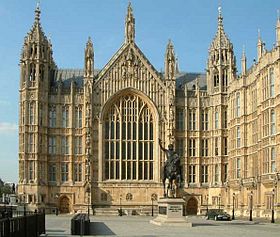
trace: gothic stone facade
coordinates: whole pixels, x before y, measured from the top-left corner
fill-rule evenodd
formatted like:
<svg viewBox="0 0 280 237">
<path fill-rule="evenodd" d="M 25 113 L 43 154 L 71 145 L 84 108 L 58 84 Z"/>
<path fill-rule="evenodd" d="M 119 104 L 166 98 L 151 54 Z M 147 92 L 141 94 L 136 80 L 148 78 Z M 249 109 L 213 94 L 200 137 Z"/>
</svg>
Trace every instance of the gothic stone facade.
<svg viewBox="0 0 280 237">
<path fill-rule="evenodd" d="M 49 208 L 58 207 L 62 213 L 85 209 L 89 204 L 98 207 L 117 207 L 142 209 L 151 205 L 151 199 L 155 200 L 163 195 L 161 174 L 165 158 L 159 147 L 159 138 L 163 141 L 164 147 L 173 142 L 181 158 L 183 177 L 183 189 L 180 191 L 186 202 L 186 213 L 203 213 L 208 208 L 222 208 L 229 211 L 234 207 L 237 215 L 248 215 L 251 206 L 253 210 L 253 215 L 260 216 L 270 215 L 272 206 L 279 210 L 280 200 L 280 171 L 279 153 L 280 133 L 280 83 L 280 43 L 280 19 L 277 20 L 275 48 L 267 52 L 260 37 L 257 44 L 258 58 L 251 68 L 247 70 L 245 52 L 242 58 L 242 73 L 237 75 L 235 58 L 232 44 L 224 32 L 222 15 L 219 10 L 217 33 L 210 46 L 206 74 L 179 73 L 172 42 L 168 43 L 165 56 L 165 70 L 163 74 L 156 70 L 137 46 L 135 42 L 135 20 L 129 4 L 125 24 L 125 40 L 120 48 L 102 70 L 94 70 L 94 48 L 90 38 L 85 46 L 84 69 L 78 70 L 68 70 L 58 69 L 52 56 L 52 46 L 50 40 L 46 38 L 40 23 L 40 8 L 36 9 L 35 21 L 30 32 L 25 37 L 21 57 L 19 139 L 19 185 L 18 192 L 21 200 L 28 203 L 30 208 Z"/>
</svg>

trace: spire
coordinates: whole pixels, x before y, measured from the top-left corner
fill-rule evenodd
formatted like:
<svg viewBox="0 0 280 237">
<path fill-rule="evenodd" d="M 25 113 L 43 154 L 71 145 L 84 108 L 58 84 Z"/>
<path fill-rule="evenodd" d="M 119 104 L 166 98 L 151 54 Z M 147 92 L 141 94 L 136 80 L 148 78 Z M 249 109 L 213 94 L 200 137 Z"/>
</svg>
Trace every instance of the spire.
<svg viewBox="0 0 280 237">
<path fill-rule="evenodd" d="M 45 35 L 41 26 L 40 19 L 41 12 L 40 7 L 38 2 L 35 11 L 35 17 L 33 25 L 29 33 L 28 34 L 27 39 L 33 41 L 37 41 L 41 42 L 42 41 L 46 42 L 48 41 L 46 36 Z"/>
<path fill-rule="evenodd" d="M 218 29 L 219 33 L 221 31 L 223 31 L 223 23 L 222 10 L 221 12 L 222 9 L 220 5 L 218 8 Z"/>
<path fill-rule="evenodd" d="M 165 59 L 165 75 L 166 79 L 170 79 L 170 80 L 174 79 L 176 70 L 176 60 L 175 56 L 174 47 L 170 39 L 169 39 L 166 50 Z"/>
<path fill-rule="evenodd" d="M 94 53 L 93 44 L 91 38 L 89 37 L 86 45 L 85 52 L 85 77 L 93 77 L 94 71 Z"/>
<path fill-rule="evenodd" d="M 21 60 L 22 59 L 27 58 L 43 58 L 47 59 L 48 58 L 52 58 L 52 54 L 51 43 L 46 36 L 42 28 L 40 21 L 40 16 L 41 12 L 40 7 L 38 2 L 37 5 L 35 9 L 35 15 L 33 24 L 30 30 L 27 35 L 24 39 L 24 41 Z"/>
<path fill-rule="evenodd" d="M 218 93 L 227 93 L 227 88 L 229 84 L 234 78 L 236 70 L 235 59 L 233 50 L 233 46 L 226 34 L 224 30 L 222 11 L 221 5 L 218 8 L 218 19 L 217 30 L 214 38 L 210 46 L 209 51 L 207 67 L 207 86 L 211 94 Z"/>
<path fill-rule="evenodd" d="M 232 47 L 231 43 L 224 31 L 223 21 L 222 10 L 221 6 L 219 6 L 218 9 L 218 28 L 214 39 L 211 44 L 211 48 L 214 49 L 229 47 Z"/>
<path fill-rule="evenodd" d="M 279 47 L 280 47 L 280 17 L 279 8 L 277 11 L 277 16 L 276 31 L 276 46 Z"/>
<path fill-rule="evenodd" d="M 131 4 L 131 2 L 129 2 L 128 6 L 126 19 L 125 26 L 125 43 L 130 43 L 134 42 L 135 36 L 135 20 L 133 16 L 133 12 Z"/>
<path fill-rule="evenodd" d="M 265 45 L 263 43 L 261 37 L 260 29 L 258 29 L 258 38 L 257 49 L 257 53 L 258 63 L 263 54 L 264 50 L 263 46 Z"/>
<path fill-rule="evenodd" d="M 247 61 L 245 51 L 245 46 L 243 45 L 242 55 L 241 62 L 242 66 L 241 64 L 242 73 L 241 71 L 242 75 L 244 75 L 246 74 L 247 67 L 246 63 Z"/>
<path fill-rule="evenodd" d="M 40 5 L 38 1 L 37 6 L 35 12 L 35 23 L 39 24 L 40 22 L 40 15 L 41 11 L 40 10 Z"/>
<path fill-rule="evenodd" d="M 175 68 L 175 73 L 178 74 L 180 72 L 179 67 L 179 62 L 177 54 L 176 56 L 175 63 L 176 61 Z"/>
</svg>

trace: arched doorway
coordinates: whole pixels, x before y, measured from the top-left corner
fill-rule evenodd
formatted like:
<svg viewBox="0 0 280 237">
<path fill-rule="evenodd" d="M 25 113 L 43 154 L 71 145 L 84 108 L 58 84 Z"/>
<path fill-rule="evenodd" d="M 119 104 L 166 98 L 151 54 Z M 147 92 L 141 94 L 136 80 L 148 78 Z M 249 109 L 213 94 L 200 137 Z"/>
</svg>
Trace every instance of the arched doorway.
<svg viewBox="0 0 280 237">
<path fill-rule="evenodd" d="M 64 196 L 60 199 L 59 205 L 59 209 L 60 213 L 69 213 L 70 211 L 70 201 L 68 197 Z"/>
<path fill-rule="evenodd" d="M 198 205 L 197 199 L 193 197 L 192 197 L 187 201 L 186 210 L 186 214 L 189 215 L 197 215 Z"/>
</svg>

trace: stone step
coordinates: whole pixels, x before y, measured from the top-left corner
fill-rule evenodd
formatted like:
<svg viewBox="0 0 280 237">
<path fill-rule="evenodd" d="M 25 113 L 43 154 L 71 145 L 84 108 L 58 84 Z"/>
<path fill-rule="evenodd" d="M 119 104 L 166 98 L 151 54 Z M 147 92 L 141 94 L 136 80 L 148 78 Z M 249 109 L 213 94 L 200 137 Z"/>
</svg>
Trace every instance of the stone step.
<svg viewBox="0 0 280 237">
<path fill-rule="evenodd" d="M 118 213 L 118 209 L 114 208 L 95 208 L 94 211 L 95 215 L 98 216 L 118 216 L 119 212 Z"/>
<path fill-rule="evenodd" d="M 152 208 L 150 207 L 136 208 L 122 207 L 122 214 L 125 215 L 135 215 L 146 216 L 150 216 L 152 213 Z M 100 208 L 95 208 L 94 211 L 96 216 L 115 216 L 119 215 L 119 209 L 114 207 L 115 208 L 105 207 L 107 208 L 98 207 Z M 156 207 L 153 208 L 154 215 L 158 214 L 158 208 Z"/>
</svg>

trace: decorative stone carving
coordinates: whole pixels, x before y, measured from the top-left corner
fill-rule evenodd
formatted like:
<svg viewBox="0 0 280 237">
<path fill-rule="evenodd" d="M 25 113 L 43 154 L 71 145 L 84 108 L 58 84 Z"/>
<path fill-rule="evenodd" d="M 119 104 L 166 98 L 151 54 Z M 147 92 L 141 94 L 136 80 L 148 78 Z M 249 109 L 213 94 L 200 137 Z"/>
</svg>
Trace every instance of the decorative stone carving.
<svg viewBox="0 0 280 237">
<path fill-rule="evenodd" d="M 93 73 L 94 69 L 93 64 L 94 53 L 93 49 L 93 45 L 90 36 L 89 38 L 86 46 L 85 53 L 85 77 L 93 77 Z"/>
<path fill-rule="evenodd" d="M 174 51 L 174 48 L 172 42 L 169 40 L 166 50 L 165 61 L 165 71 L 166 79 L 167 79 L 171 80 L 175 78 L 175 73 L 176 59 Z"/>
<path fill-rule="evenodd" d="M 132 8 L 131 3 L 129 3 L 127 13 L 126 21 L 126 25 L 125 30 L 126 30 L 125 34 L 126 32 L 126 37 L 125 39 L 126 43 L 130 43 L 134 42 L 135 34 L 135 20 L 133 16 L 133 12 Z"/>
</svg>

